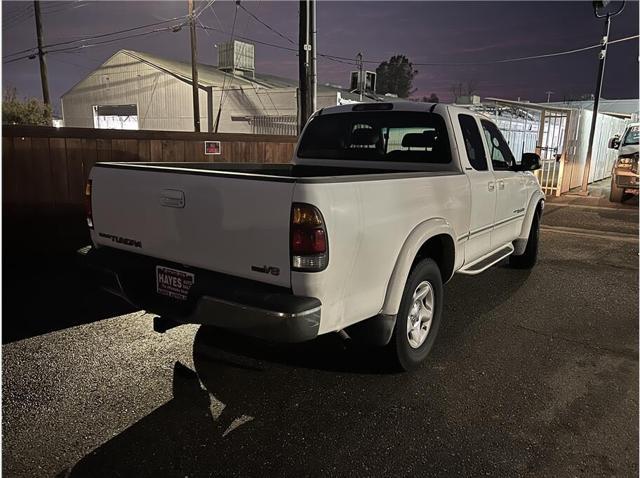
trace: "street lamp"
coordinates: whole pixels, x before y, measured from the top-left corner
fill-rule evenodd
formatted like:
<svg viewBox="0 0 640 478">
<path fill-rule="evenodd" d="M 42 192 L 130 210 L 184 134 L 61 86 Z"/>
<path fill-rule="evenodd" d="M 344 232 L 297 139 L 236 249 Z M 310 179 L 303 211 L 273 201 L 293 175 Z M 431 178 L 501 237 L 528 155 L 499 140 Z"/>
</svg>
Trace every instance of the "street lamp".
<svg viewBox="0 0 640 478">
<path fill-rule="evenodd" d="M 601 94 L 607 48 L 611 18 L 621 13 L 625 5 L 625 1 L 623 0 L 619 8 L 613 12 L 602 12 L 610 2 L 609 0 L 592 1 L 595 18 L 605 18 L 605 21 L 599 56 L 599 67 L 594 98 L 593 114 L 592 119 L 589 137 L 588 147 L 580 194 L 588 195 L 588 182 L 589 178 L 595 132 L 599 103 Z"/>
</svg>

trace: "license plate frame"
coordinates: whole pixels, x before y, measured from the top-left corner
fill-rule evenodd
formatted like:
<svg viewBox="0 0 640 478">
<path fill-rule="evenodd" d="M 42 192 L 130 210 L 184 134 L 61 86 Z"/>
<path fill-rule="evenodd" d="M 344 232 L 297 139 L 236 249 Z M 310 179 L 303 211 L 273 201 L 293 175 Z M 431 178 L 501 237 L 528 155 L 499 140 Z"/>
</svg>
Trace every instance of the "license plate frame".
<svg viewBox="0 0 640 478">
<path fill-rule="evenodd" d="M 185 271 L 161 265 L 157 265 L 155 269 L 156 275 L 156 293 L 164 296 L 183 301 L 188 300 L 188 295 L 195 282 L 195 274 Z"/>
</svg>

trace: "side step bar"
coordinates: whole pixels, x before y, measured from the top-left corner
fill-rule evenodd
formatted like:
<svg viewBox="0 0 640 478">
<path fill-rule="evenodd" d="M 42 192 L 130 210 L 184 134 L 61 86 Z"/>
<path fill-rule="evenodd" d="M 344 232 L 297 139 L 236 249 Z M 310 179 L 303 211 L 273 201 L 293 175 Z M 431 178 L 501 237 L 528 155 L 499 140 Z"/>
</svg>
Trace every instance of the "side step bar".
<svg viewBox="0 0 640 478">
<path fill-rule="evenodd" d="M 512 244 L 509 244 L 481 258 L 470 264 L 465 266 L 458 271 L 459 274 L 474 275 L 481 273 L 510 255 L 514 252 L 514 248 Z"/>
</svg>

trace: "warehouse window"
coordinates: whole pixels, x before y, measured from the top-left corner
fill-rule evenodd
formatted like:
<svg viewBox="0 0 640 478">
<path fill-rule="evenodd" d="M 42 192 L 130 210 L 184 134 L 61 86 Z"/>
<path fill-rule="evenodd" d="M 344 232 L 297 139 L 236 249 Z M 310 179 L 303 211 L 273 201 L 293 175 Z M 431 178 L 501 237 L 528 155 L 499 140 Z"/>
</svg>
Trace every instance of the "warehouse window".
<svg viewBox="0 0 640 478">
<path fill-rule="evenodd" d="M 93 106 L 94 127 L 100 129 L 119 129 L 138 130 L 138 124 L 137 105 L 97 105 Z"/>
</svg>

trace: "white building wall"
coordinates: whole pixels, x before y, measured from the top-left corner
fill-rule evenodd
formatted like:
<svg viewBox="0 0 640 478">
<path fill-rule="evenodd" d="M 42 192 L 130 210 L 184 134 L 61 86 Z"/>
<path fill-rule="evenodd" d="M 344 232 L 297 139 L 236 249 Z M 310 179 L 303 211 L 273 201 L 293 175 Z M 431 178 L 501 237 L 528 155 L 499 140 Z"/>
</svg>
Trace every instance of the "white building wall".
<svg viewBox="0 0 640 478">
<path fill-rule="evenodd" d="M 608 149 L 608 140 L 616 134 L 622 134 L 628 121 L 622 119 L 599 113 L 594 137 L 593 154 L 589 176 L 589 183 L 610 177 L 612 167 L 617 155 L 617 150 Z M 581 186 L 587 154 L 589 134 L 593 112 L 588 110 L 574 110 L 572 114 L 579 115 L 577 122 L 577 130 L 571 131 L 568 143 L 568 162 L 564 174 L 568 176 L 563 191 Z"/>
<path fill-rule="evenodd" d="M 192 100 L 192 92 L 191 85 L 140 61 L 120 51 L 74 87 L 62 97 L 62 106 L 65 126 L 94 128 L 93 113 L 93 105 L 114 105 L 137 104 L 139 129 L 186 131 L 193 131 Z M 200 101 L 201 130 L 206 131 L 207 119 L 207 93 L 201 89 L 199 97 Z"/>
</svg>

